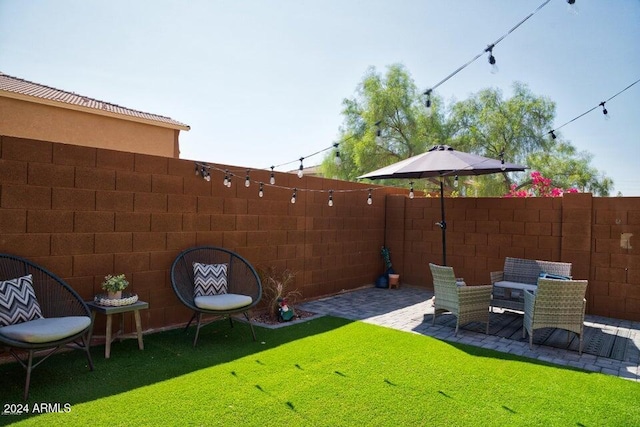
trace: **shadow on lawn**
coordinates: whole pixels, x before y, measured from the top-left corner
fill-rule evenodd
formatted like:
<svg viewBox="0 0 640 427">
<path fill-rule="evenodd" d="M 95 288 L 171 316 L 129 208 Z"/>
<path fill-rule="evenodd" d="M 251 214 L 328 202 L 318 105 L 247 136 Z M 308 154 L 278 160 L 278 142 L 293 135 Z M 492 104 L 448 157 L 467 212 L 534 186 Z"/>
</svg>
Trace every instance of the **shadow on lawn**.
<svg viewBox="0 0 640 427">
<path fill-rule="evenodd" d="M 231 329 L 227 319 L 217 320 L 201 329 L 197 347 L 192 347 L 194 327 L 185 332 L 184 328 L 144 335 L 144 351 L 139 350 L 136 338 L 112 343 L 111 359 L 104 359 L 104 345 L 93 346 L 91 351 L 95 367 L 93 372 L 89 371 L 85 355 L 79 351 L 68 351 L 53 356 L 35 369 L 32 375 L 29 401 L 30 406 L 40 402 L 68 404 L 73 405 L 113 395 L 180 376 L 205 368 L 232 361 L 307 337 L 340 328 L 352 322 L 346 319 L 331 317 L 323 317 L 283 328 L 271 329 L 256 326 L 257 341 L 253 342 L 248 324 L 236 321 Z M 0 365 L 0 403 L 21 403 L 26 372 L 13 360 Z M 29 415 L 0 417 L 0 425 L 22 419 Z"/>
</svg>

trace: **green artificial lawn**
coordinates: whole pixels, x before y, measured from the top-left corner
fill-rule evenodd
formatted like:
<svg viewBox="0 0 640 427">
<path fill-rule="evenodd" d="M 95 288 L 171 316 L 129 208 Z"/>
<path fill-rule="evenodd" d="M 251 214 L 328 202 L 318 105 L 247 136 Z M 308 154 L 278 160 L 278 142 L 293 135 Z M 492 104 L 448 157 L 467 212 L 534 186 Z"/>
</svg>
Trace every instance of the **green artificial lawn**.
<svg viewBox="0 0 640 427">
<path fill-rule="evenodd" d="M 101 426 L 164 425 L 187 426 L 420 426 L 424 425 L 469 426 L 621 426 L 640 425 L 640 384 L 615 377 L 549 365 L 533 360 L 465 345 L 444 342 L 428 337 L 333 317 L 325 317 L 277 329 L 255 328 L 259 341 L 253 342 L 247 325 L 237 322 L 232 330 L 227 321 L 218 321 L 202 329 L 197 348 L 192 348 L 193 331 L 175 330 L 144 336 L 145 350 L 139 352 L 136 339 L 113 343 L 111 359 L 104 359 L 104 346 L 92 348 L 96 371 L 88 371 L 83 353 L 77 351 L 60 354 L 46 361 L 33 372 L 29 408 L 59 404 L 63 411 L 66 403 L 69 412 L 0 417 L 0 424 L 51 426 Z M 14 362 L 0 365 L 0 400 L 2 404 L 21 403 L 24 372 Z"/>
</svg>

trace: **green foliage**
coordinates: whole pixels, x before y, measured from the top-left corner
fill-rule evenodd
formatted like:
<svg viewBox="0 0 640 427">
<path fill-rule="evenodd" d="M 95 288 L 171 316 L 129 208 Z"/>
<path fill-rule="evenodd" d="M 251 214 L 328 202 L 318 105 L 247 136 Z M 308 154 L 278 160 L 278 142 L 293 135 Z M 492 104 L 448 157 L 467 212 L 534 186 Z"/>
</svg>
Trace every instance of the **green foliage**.
<svg viewBox="0 0 640 427">
<path fill-rule="evenodd" d="M 105 276 L 105 279 L 101 286 L 103 290 L 110 292 L 115 292 L 123 290 L 128 287 L 129 283 L 126 278 L 124 274 L 118 275 L 109 275 Z"/>
<path fill-rule="evenodd" d="M 339 166 L 334 164 L 335 151 L 324 159 L 321 166 L 324 176 L 354 181 L 357 176 L 424 152 L 436 144 L 447 144 L 456 149 L 496 159 L 503 153 L 505 161 L 527 165 L 531 170 L 538 170 L 561 187 L 568 188 L 573 187 L 602 196 L 607 195 L 613 187 L 613 181 L 590 165 L 592 157 L 589 153 L 579 152 L 556 131 L 557 139 L 548 138 L 548 131 L 552 129 L 555 116 L 555 104 L 551 99 L 533 94 L 525 84 L 517 82 L 513 84 L 513 95 L 505 99 L 500 89 L 490 88 L 479 91 L 463 101 L 452 101 L 449 107 L 435 94 L 431 95 L 432 105 L 428 111 L 424 104 L 425 98 L 404 66 L 396 64 L 389 67 L 383 76 L 372 67 L 366 72 L 353 97 L 343 100 L 343 121 L 339 146 L 342 162 Z M 503 173 L 461 179 L 460 194 L 474 196 L 501 196 L 510 190 L 511 184 L 527 185 L 528 173 Z M 437 191 L 439 184 L 435 179 L 415 184 L 416 190 Z M 385 180 L 376 183 L 406 186 L 406 180 Z M 445 179 L 446 193 L 454 191 L 452 176 Z M 381 138 L 375 136 L 380 122 Z"/>
</svg>

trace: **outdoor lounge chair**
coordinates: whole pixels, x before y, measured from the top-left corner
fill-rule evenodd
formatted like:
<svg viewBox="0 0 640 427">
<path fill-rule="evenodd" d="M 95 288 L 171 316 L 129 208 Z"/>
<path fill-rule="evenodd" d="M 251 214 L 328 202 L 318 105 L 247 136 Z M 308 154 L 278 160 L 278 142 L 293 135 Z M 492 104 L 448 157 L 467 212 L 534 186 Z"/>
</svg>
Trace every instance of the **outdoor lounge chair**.
<svg viewBox="0 0 640 427">
<path fill-rule="evenodd" d="M 435 324 L 435 319 L 438 311 L 450 312 L 457 317 L 455 333 L 456 336 L 460 325 L 464 325 L 474 321 L 486 323 L 486 332 L 488 335 L 489 327 L 489 308 L 491 297 L 492 285 L 472 286 L 459 286 L 456 282 L 454 271 L 452 267 L 441 266 L 430 263 L 430 267 L 433 278 L 435 300 L 432 324 Z"/>
<path fill-rule="evenodd" d="M 533 334 L 536 329 L 547 328 L 558 328 L 568 330 L 567 336 L 569 341 L 571 331 L 579 337 L 579 353 L 582 354 L 584 322 L 586 305 L 585 298 L 588 280 L 564 280 L 540 278 L 537 287 L 535 294 L 531 291 L 525 291 L 524 298 L 523 339 L 529 332 L 529 345 L 531 349 L 533 342 Z"/>
<path fill-rule="evenodd" d="M 58 350 L 67 346 L 83 350 L 86 354 L 90 370 L 94 369 L 89 347 L 89 338 L 92 324 L 90 310 L 79 295 L 67 284 L 52 273 L 29 261 L 13 255 L 0 254 L 0 348 L 10 353 L 26 371 L 26 380 L 24 390 L 24 400 L 28 398 L 32 370 Z M 41 357 L 34 363 L 34 357 Z"/>
<path fill-rule="evenodd" d="M 174 291 L 181 302 L 193 311 L 193 315 L 187 325 L 185 331 L 189 328 L 194 319 L 198 322 L 193 344 L 195 348 L 202 323 L 202 315 L 227 316 L 233 328 L 232 314 L 242 313 L 250 325 L 254 341 L 256 336 L 249 314 L 249 310 L 259 303 L 262 295 L 262 288 L 261 281 L 254 267 L 245 259 L 238 254 L 226 249 L 212 246 L 203 246 L 188 249 L 179 254 L 172 264 L 171 271 L 171 282 Z"/>
</svg>

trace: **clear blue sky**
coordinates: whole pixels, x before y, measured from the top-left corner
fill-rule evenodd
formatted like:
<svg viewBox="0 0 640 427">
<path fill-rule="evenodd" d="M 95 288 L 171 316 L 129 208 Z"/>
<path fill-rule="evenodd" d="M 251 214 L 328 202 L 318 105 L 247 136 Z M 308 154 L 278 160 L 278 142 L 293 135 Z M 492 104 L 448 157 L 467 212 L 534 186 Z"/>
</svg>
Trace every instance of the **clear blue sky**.
<svg viewBox="0 0 640 427">
<path fill-rule="evenodd" d="M 331 146 L 340 134 L 342 99 L 352 96 L 369 65 L 383 72 L 389 64 L 404 63 L 420 88 L 429 88 L 469 60 L 539 6 L 544 0 L 315 0 L 138 1 L 132 0 L 0 0 L 0 72 L 135 109 L 172 117 L 191 126 L 191 131 L 181 133 L 181 158 L 260 169 L 293 161 L 279 170 L 297 169 L 297 159 Z M 576 117 L 640 78 L 640 0 L 577 0 L 578 15 L 568 13 L 565 0 L 554 0 L 494 48 L 500 72 L 493 75 L 484 56 L 437 89 L 444 100 L 461 99 L 486 87 L 500 87 L 508 97 L 512 81 L 526 82 L 535 94 L 549 97 L 557 103 L 556 127 Z M 640 83 L 606 104 L 612 120 L 604 120 L 600 108 L 560 130 L 580 150 L 593 154 L 592 165 L 615 181 L 613 195 L 640 196 Z M 305 159 L 305 167 L 321 162 L 321 155 Z"/>
</svg>

